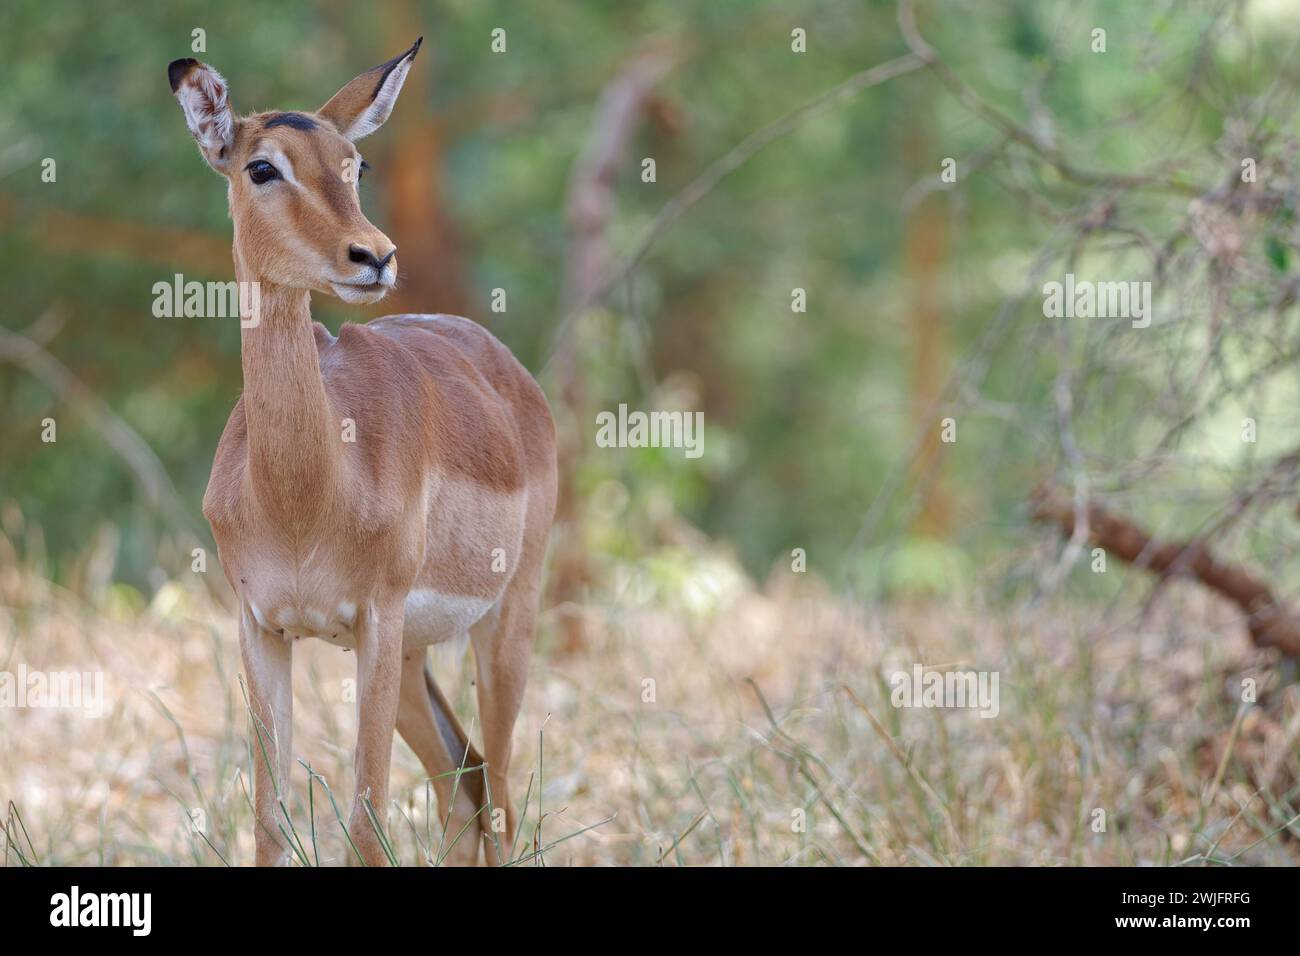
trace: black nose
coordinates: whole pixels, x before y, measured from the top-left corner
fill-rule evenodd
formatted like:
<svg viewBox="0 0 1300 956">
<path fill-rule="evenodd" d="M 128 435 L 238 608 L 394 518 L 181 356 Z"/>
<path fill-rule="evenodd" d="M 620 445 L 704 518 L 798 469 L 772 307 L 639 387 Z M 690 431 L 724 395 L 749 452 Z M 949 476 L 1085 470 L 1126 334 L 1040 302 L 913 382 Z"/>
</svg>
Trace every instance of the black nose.
<svg viewBox="0 0 1300 956">
<path fill-rule="evenodd" d="M 353 244 L 349 248 L 349 258 L 353 263 L 370 265 L 380 273 L 396 254 L 395 246 L 384 258 L 379 259 L 370 249 Z"/>
</svg>

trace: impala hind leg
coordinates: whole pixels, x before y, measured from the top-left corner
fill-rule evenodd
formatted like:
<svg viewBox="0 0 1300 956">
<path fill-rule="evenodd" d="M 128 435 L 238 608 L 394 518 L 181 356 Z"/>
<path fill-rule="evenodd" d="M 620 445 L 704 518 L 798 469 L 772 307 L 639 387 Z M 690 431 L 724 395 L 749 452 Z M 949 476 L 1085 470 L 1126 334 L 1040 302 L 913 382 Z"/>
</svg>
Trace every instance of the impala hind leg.
<svg viewBox="0 0 1300 956">
<path fill-rule="evenodd" d="M 514 727 L 522 704 L 532 652 L 540 588 L 538 574 L 530 580 L 515 579 L 508 588 L 498 615 L 486 617 L 470 630 L 475 653 L 477 694 L 491 800 L 494 810 L 504 810 L 503 826 L 498 827 L 496 820 L 485 820 L 485 845 L 489 861 L 496 864 L 508 862 L 512 855 L 518 824 L 510 794 L 508 777 Z"/>
<path fill-rule="evenodd" d="M 290 861 L 290 850 L 284 832 L 289 828 L 280 805 L 289 806 L 289 782 L 292 763 L 292 658 L 290 642 L 258 625 L 249 607 L 245 605 L 240 616 L 240 644 L 247 684 L 251 723 L 249 738 L 254 768 L 255 861 L 258 866 L 285 865 Z"/>
<path fill-rule="evenodd" d="M 453 865 L 478 865 L 480 827 L 475 817 L 486 804 L 482 770 L 473 770 L 454 775 L 459 768 L 481 766 L 482 758 L 471 745 L 435 682 L 426 662 L 426 650 L 407 650 L 403 656 L 397 729 L 425 768 L 437 795 L 439 817 L 445 832 L 440 842 L 428 848 L 433 856 Z"/>
<path fill-rule="evenodd" d="M 382 866 L 389 863 L 376 824 L 387 834 L 388 794 L 393 738 L 397 715 L 401 676 L 403 609 L 401 599 L 374 605 L 362 611 L 357 629 L 358 731 L 355 758 L 356 785 L 349 826 L 352 841 L 366 866 Z"/>
</svg>

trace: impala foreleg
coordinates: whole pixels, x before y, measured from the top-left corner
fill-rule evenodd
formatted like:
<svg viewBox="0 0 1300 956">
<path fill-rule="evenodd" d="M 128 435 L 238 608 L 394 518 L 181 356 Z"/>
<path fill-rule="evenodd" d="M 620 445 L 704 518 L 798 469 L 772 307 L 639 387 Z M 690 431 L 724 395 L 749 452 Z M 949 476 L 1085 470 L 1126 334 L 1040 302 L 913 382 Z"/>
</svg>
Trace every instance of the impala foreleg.
<svg viewBox="0 0 1300 956">
<path fill-rule="evenodd" d="M 257 866 L 282 865 L 289 863 L 290 852 L 284 832 L 290 826 L 282 808 L 289 805 L 289 782 L 292 763 L 292 705 L 291 644 L 281 636 L 258 626 L 249 606 L 244 606 L 240 621 L 240 645 L 246 675 L 251 719 L 250 740 L 254 770 L 255 855 Z"/>
<path fill-rule="evenodd" d="M 403 602 L 398 599 L 372 605 L 360 612 L 357 629 L 358 733 L 355 755 L 356 788 L 349 826 L 352 841 L 366 865 L 377 866 L 389 864 L 376 824 L 387 834 L 388 788 L 392 749 L 401 681 Z"/>
</svg>

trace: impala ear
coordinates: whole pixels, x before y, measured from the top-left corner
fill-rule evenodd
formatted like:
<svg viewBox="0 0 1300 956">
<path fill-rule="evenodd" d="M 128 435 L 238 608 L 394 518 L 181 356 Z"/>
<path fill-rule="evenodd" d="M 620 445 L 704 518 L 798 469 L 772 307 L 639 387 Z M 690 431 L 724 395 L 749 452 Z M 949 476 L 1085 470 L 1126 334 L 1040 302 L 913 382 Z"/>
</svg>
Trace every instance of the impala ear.
<svg viewBox="0 0 1300 956">
<path fill-rule="evenodd" d="M 228 170 L 230 149 L 234 141 L 235 119 L 228 101 L 228 88 L 226 82 L 216 70 L 196 60 L 187 58 L 173 61 L 168 68 L 170 85 L 180 105 L 187 124 L 205 158 L 213 168 L 222 173 Z"/>
<path fill-rule="evenodd" d="M 422 43 L 421 36 L 408 51 L 356 77 L 336 93 L 318 112 L 323 117 L 333 123 L 346 138 L 355 141 L 376 131 L 389 117 L 414 59 Z"/>
</svg>

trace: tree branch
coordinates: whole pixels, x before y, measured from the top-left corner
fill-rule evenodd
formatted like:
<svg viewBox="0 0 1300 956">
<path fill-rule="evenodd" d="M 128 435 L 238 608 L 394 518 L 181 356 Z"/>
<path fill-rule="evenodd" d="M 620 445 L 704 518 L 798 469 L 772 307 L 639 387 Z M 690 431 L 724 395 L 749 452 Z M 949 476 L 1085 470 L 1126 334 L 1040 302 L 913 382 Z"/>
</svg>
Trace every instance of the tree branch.
<svg viewBox="0 0 1300 956">
<path fill-rule="evenodd" d="M 1269 587 L 1239 565 L 1217 558 L 1200 538 L 1182 544 L 1157 540 L 1129 518 L 1116 514 L 1094 502 L 1087 502 L 1085 510 L 1087 539 L 1134 567 L 1145 568 L 1162 577 L 1173 576 L 1191 577 L 1237 605 L 1246 616 L 1249 632 L 1258 647 L 1275 647 L 1290 657 L 1300 657 L 1300 622 L 1274 595 Z M 1059 490 L 1041 487 L 1031 498 L 1030 514 L 1034 520 L 1056 525 L 1066 537 L 1075 534 L 1076 510 L 1072 498 Z"/>
<path fill-rule="evenodd" d="M 621 262 L 606 272 L 595 286 L 589 301 L 595 302 L 610 292 L 636 268 L 661 234 L 686 211 L 703 198 L 723 179 L 768 145 L 795 129 L 806 119 L 864 90 L 922 68 L 925 64 L 912 53 L 882 63 L 858 73 L 807 101 L 798 107 L 751 134 L 705 169 L 701 174 L 667 202 Z M 569 311 L 563 317 L 554 336 L 547 365 L 562 348 L 568 328 L 576 313 Z"/>
<path fill-rule="evenodd" d="M 934 48 L 924 39 L 916 23 L 913 0 L 900 0 L 898 11 L 899 26 L 904 40 L 913 54 L 928 67 L 945 87 L 972 113 L 999 129 L 1007 138 L 1024 146 L 1058 171 L 1062 177 L 1077 184 L 1126 188 L 1139 187 L 1160 187 L 1181 195 L 1198 196 L 1204 191 L 1194 185 L 1165 176 L 1099 172 L 1078 168 L 1057 149 L 1043 142 L 1027 129 L 986 101 L 945 63 Z"/>
<path fill-rule="evenodd" d="M 0 327 L 0 362 L 10 362 L 23 368 L 43 382 L 53 393 L 87 419 L 113 451 L 124 461 L 151 505 L 177 527 L 196 539 L 200 539 L 187 508 L 162 464 L 145 440 L 65 366 L 39 344 L 23 334 Z M 48 312 L 34 323 L 38 328 L 54 320 Z"/>
</svg>

